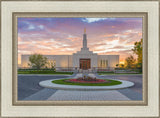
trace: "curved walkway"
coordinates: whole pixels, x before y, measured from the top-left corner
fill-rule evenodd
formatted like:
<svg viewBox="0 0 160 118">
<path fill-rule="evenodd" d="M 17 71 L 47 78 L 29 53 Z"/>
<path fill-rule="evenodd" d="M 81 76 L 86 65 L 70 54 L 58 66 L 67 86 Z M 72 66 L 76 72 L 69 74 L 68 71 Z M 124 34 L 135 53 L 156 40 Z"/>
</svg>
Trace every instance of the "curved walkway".
<svg viewBox="0 0 160 118">
<path fill-rule="evenodd" d="M 42 81 L 38 84 L 41 86 L 47 88 L 59 89 L 64 90 L 113 90 L 126 88 L 134 86 L 134 83 L 129 81 L 122 80 L 117 80 L 121 82 L 123 83 L 119 85 L 109 86 L 87 86 L 71 85 L 65 85 L 52 83 L 53 80 L 45 80 L 47 81 Z M 80 75 L 78 74 L 76 75 L 74 76 L 76 77 Z M 110 79 L 112 80 L 116 80 L 118 79 Z M 60 78 L 63 79 L 65 78 Z M 94 77 L 94 74 L 93 75 Z"/>
</svg>

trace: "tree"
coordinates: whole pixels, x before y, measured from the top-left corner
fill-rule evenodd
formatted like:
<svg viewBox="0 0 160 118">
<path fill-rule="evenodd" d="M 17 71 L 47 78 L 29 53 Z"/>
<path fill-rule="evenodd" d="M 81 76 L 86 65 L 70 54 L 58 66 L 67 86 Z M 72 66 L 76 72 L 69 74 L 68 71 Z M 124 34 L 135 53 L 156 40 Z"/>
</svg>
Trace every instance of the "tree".
<svg viewBox="0 0 160 118">
<path fill-rule="evenodd" d="M 121 68 L 124 68 L 124 64 L 119 64 L 120 69 Z"/>
<path fill-rule="evenodd" d="M 116 64 L 116 67 L 120 66 L 118 65 L 120 64 Z"/>
<path fill-rule="evenodd" d="M 47 62 L 47 58 L 40 54 L 34 54 L 30 56 L 29 59 L 30 62 L 29 65 L 30 66 L 33 68 L 37 69 L 38 70 L 45 66 L 45 65 Z"/>
<path fill-rule="evenodd" d="M 142 72 L 142 60 L 143 54 L 142 56 L 143 46 L 143 40 L 142 38 L 139 42 L 135 42 L 134 47 L 132 50 L 138 57 L 136 67 L 141 70 L 139 71 Z"/>
<path fill-rule="evenodd" d="M 56 64 L 55 65 L 55 60 L 48 60 L 47 65 L 49 68 L 54 70 L 55 72 L 55 68 Z"/>
<path fill-rule="evenodd" d="M 134 68 L 134 67 L 136 60 L 137 59 L 133 59 L 135 58 L 131 55 L 125 59 L 125 62 L 126 68 Z"/>
<path fill-rule="evenodd" d="M 137 63 L 142 63 L 142 52 L 143 48 L 142 43 L 143 43 L 143 39 L 142 38 L 139 42 L 135 42 L 134 44 L 134 48 L 132 50 L 138 57 L 137 61 L 139 62 Z"/>
</svg>

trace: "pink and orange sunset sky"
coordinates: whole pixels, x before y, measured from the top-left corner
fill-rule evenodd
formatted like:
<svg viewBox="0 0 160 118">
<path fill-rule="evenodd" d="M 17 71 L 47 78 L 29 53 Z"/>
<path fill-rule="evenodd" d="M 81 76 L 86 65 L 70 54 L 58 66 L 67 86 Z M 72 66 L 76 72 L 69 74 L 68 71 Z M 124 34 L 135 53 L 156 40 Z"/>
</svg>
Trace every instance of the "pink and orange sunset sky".
<svg viewBox="0 0 160 118">
<path fill-rule="evenodd" d="M 86 28 L 87 37 L 88 45 L 89 49 L 95 53 L 109 55 L 120 55 L 120 62 L 123 63 L 126 57 L 127 57 L 134 53 L 130 50 L 134 47 L 134 42 L 139 41 L 142 37 L 142 18 L 18 18 L 18 64 L 22 63 L 21 62 L 21 54 L 30 54 L 39 53 L 45 55 L 71 55 L 76 52 L 80 50 L 82 46 L 82 42 L 83 38 L 84 28 Z"/>
</svg>

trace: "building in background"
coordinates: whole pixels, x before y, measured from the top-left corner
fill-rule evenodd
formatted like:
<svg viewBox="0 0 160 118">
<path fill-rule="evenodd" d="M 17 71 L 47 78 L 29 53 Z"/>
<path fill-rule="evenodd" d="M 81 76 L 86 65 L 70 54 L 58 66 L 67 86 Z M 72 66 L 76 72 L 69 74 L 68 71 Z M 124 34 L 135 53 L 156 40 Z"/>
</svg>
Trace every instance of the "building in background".
<svg viewBox="0 0 160 118">
<path fill-rule="evenodd" d="M 74 53 L 71 55 L 42 55 L 48 58 L 48 61 L 52 61 L 55 65 L 56 70 L 59 71 L 63 70 L 67 68 L 69 68 L 73 70 L 77 69 L 80 70 L 91 70 L 97 68 L 107 69 L 108 68 L 112 68 L 112 69 L 116 67 L 116 64 L 119 64 L 119 55 L 98 55 L 97 53 L 93 53 L 93 51 L 90 51 L 88 47 L 87 46 L 87 38 L 86 29 L 84 29 L 83 40 L 83 46 L 80 51 L 76 52 L 78 53 Z M 24 68 L 29 68 L 28 64 L 29 62 L 29 56 L 31 55 L 21 55 L 21 67 Z"/>
</svg>

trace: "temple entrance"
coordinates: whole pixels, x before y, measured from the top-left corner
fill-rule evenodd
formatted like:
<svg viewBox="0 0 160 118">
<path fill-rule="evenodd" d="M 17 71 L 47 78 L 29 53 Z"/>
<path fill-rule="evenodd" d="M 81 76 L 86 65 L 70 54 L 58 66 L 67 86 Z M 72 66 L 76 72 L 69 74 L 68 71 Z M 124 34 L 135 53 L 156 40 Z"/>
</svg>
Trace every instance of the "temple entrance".
<svg viewBox="0 0 160 118">
<path fill-rule="evenodd" d="M 80 59 L 80 69 L 86 70 L 91 68 L 91 60 L 89 59 Z"/>
</svg>

